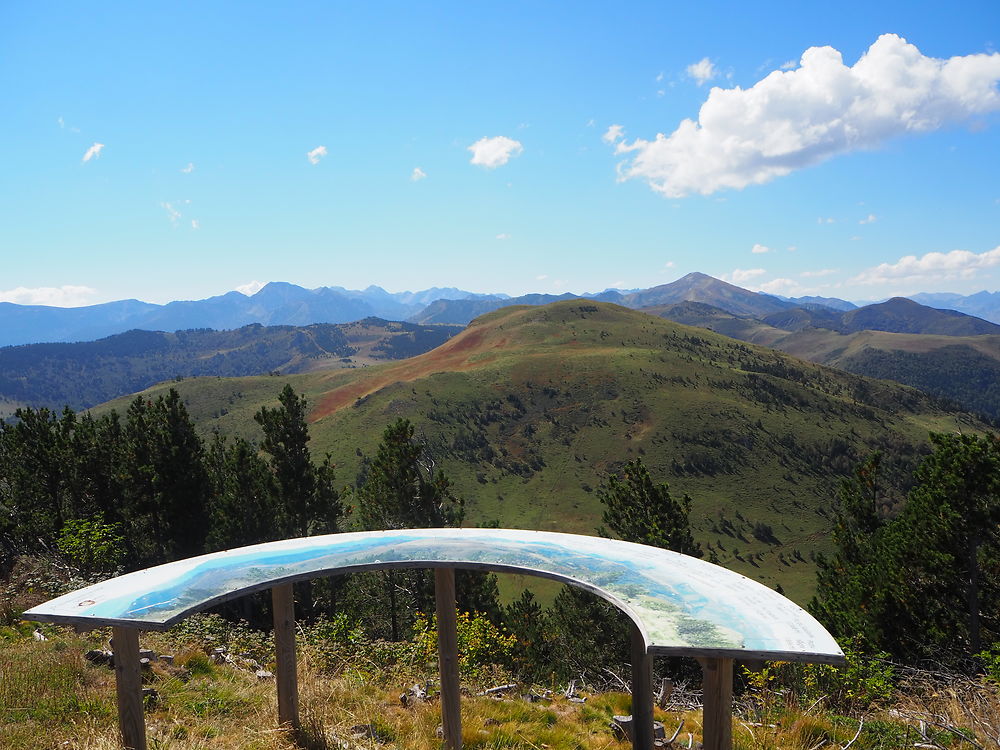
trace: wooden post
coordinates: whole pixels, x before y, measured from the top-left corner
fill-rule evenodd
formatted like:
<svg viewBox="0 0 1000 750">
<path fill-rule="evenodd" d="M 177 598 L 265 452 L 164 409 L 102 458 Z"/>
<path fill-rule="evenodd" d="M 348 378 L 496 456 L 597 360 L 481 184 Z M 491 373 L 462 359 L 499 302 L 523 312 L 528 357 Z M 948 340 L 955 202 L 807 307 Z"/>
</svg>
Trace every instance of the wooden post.
<svg viewBox="0 0 1000 750">
<path fill-rule="evenodd" d="M 140 662 L 139 657 L 139 638 L 137 629 L 115 626 L 112 630 L 112 646 L 113 650 L 119 723 L 123 746 L 127 750 L 146 750 L 147 746 L 144 720 Z"/>
<path fill-rule="evenodd" d="M 652 750 L 654 746 L 652 674 L 652 657 L 648 654 L 643 636 L 637 625 L 633 622 L 631 626 L 632 712 L 633 750 Z"/>
<path fill-rule="evenodd" d="M 462 741 L 459 670 L 458 666 L 457 629 L 455 586 L 455 571 L 451 568 L 435 568 L 435 591 L 438 638 L 442 723 L 446 750 L 462 750 Z"/>
<path fill-rule="evenodd" d="M 700 660 L 703 671 L 703 689 L 704 695 L 703 718 L 703 750 L 732 750 L 732 708 L 734 659 L 724 658 L 707 658 Z"/>
<path fill-rule="evenodd" d="M 298 710 L 297 669 L 295 633 L 294 597 L 292 584 L 282 584 L 272 587 L 272 595 L 275 643 L 276 651 L 276 680 L 279 724 L 298 732 L 300 726 Z"/>
</svg>

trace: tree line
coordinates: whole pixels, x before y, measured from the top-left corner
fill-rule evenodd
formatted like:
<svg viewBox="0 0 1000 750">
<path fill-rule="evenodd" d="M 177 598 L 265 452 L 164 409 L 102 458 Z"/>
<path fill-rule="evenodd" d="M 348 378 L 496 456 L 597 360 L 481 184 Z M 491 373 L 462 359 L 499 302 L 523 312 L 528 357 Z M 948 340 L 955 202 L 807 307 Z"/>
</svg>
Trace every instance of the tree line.
<svg viewBox="0 0 1000 750">
<path fill-rule="evenodd" d="M 275 407 L 262 407 L 254 417 L 260 429 L 259 440 L 198 434 L 176 390 L 153 399 L 138 396 L 122 415 L 22 409 L 11 423 L 0 423 L 0 564 L 7 569 L 18 555 L 58 554 L 88 575 L 107 575 L 212 551 L 285 538 L 354 530 L 459 526 L 466 519 L 463 501 L 414 435 L 413 424 L 401 419 L 387 427 L 373 456 L 365 456 L 358 476 L 340 486 L 329 458 L 310 455 L 306 400 L 286 384 Z M 931 435 L 933 451 L 918 468 L 905 503 L 887 494 L 881 453 L 870 456 L 842 486 L 833 538 L 835 553 L 818 559 L 817 592 L 809 608 L 835 636 L 870 653 L 884 652 L 899 660 L 975 668 L 976 655 L 1000 641 L 1000 439 L 993 435 Z M 578 588 L 563 587 L 549 607 L 542 607 L 530 591 L 503 606 L 493 574 L 458 571 L 458 605 L 464 611 L 478 613 L 516 637 L 515 668 L 526 677 L 600 675 L 628 661 L 628 622 L 616 608 Z M 433 581 L 427 570 L 389 570 L 297 584 L 302 618 L 313 619 L 343 614 L 362 624 L 370 637 L 396 641 L 410 638 L 420 613 L 433 612 Z M 668 484 L 656 482 L 638 459 L 605 476 L 597 492 L 604 508 L 600 534 L 703 557 L 689 525 L 691 498 L 672 496 Z M 268 603 L 264 597 L 250 598 L 225 613 L 267 625 Z"/>
</svg>

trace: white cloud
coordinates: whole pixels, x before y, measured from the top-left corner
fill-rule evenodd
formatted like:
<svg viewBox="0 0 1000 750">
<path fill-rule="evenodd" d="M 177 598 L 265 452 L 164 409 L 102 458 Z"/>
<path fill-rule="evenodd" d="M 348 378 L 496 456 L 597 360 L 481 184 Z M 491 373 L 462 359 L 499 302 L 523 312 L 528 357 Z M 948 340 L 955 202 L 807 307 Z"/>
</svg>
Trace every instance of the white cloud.
<svg viewBox="0 0 1000 750">
<path fill-rule="evenodd" d="M 200 223 L 198 220 L 192 219 L 190 223 L 191 225 L 192 230 L 196 230 L 200 228 Z"/>
<path fill-rule="evenodd" d="M 602 136 L 602 140 L 606 143 L 610 144 L 615 142 L 622 138 L 624 134 L 624 130 L 623 126 L 616 124 L 612 124 Z"/>
<path fill-rule="evenodd" d="M 520 142 L 504 136 L 483 137 L 467 148 L 473 155 L 470 161 L 471 164 L 478 165 L 491 169 L 504 165 L 513 157 L 517 156 L 523 152 L 523 147 Z"/>
<path fill-rule="evenodd" d="M 161 206 L 167 213 L 172 224 L 176 225 L 177 221 L 183 216 L 170 202 L 161 202 Z"/>
<path fill-rule="evenodd" d="M 798 247 L 794 245 L 791 245 L 787 247 L 788 252 L 796 252 L 798 249 Z"/>
<path fill-rule="evenodd" d="M 717 72 L 713 64 L 708 57 L 706 57 L 697 62 L 687 66 L 686 72 L 689 77 L 695 80 L 698 85 L 702 85 L 716 76 Z"/>
<path fill-rule="evenodd" d="M 545 280 L 549 278 L 547 274 L 542 274 L 537 276 L 536 275 L 536 280 L 541 281 Z"/>
<path fill-rule="evenodd" d="M 427 174 L 419 167 L 415 167 L 411 173 L 410 178 L 411 181 L 419 181 L 426 178 Z"/>
<path fill-rule="evenodd" d="M 57 121 L 61 129 L 65 129 L 65 123 L 64 118 L 61 116 L 57 118 Z"/>
<path fill-rule="evenodd" d="M 734 269 L 730 274 L 726 274 L 721 277 L 723 281 L 738 285 L 748 282 L 766 273 L 765 269 L 759 268 L 754 269 Z"/>
<path fill-rule="evenodd" d="M 267 283 L 254 280 L 245 284 L 235 287 L 234 291 L 239 292 L 247 296 L 251 296 L 262 289 Z"/>
<path fill-rule="evenodd" d="M 790 70 L 795 68 L 798 66 L 798 62 L 794 60 L 790 60 L 781 64 L 779 67 L 780 70 Z"/>
<path fill-rule="evenodd" d="M 24 305 L 42 305 L 64 307 L 77 307 L 91 304 L 90 298 L 97 293 L 95 289 L 86 286 L 74 285 L 66 285 L 59 287 L 41 287 L 33 288 L 19 287 L 9 290 L 0 290 L 0 302 L 7 302 Z"/>
<path fill-rule="evenodd" d="M 616 154 L 630 154 L 618 167 L 620 179 L 645 179 L 653 189 L 671 198 L 761 184 L 843 153 L 875 147 L 900 134 L 928 132 L 1000 108 L 1000 53 L 958 56 L 945 60 L 924 56 L 917 48 L 895 34 L 880 36 L 854 66 L 845 66 L 840 52 L 831 47 L 811 47 L 802 54 L 800 67 L 786 71 L 774 71 L 749 89 L 713 87 L 695 120 L 685 119 L 670 135 L 659 134 L 652 141 L 639 138 L 617 143 Z"/>
<path fill-rule="evenodd" d="M 764 292 L 768 294 L 780 294 L 788 296 L 800 295 L 805 291 L 799 283 L 793 279 L 783 278 L 778 278 L 757 285 L 755 290 Z"/>
<path fill-rule="evenodd" d="M 1000 265 L 1000 245 L 993 249 L 979 254 L 964 250 L 954 250 L 946 253 L 938 252 L 927 253 L 920 257 L 912 255 L 902 257 L 895 263 L 884 263 L 866 270 L 854 278 L 852 282 L 868 285 L 898 282 L 954 280 L 959 279 L 972 279 L 982 270 Z"/>
<path fill-rule="evenodd" d="M 664 264 L 664 268 L 673 268 L 676 264 L 672 261 L 668 261 Z"/>
<path fill-rule="evenodd" d="M 187 166 L 181 169 L 180 168 L 180 172 L 187 174 L 191 173 L 195 170 L 195 166 L 193 162 L 189 162 Z"/>
<path fill-rule="evenodd" d="M 869 214 L 867 217 L 859 221 L 859 224 L 869 224 L 873 223 L 877 221 L 877 217 L 873 214 Z"/>
<path fill-rule="evenodd" d="M 86 163 L 93 158 L 98 158 L 102 150 L 105 146 L 105 144 L 96 142 L 87 150 L 82 158 L 82 162 Z"/>
<path fill-rule="evenodd" d="M 831 224 L 835 223 L 835 219 L 831 217 L 818 217 L 817 222 L 819 224 Z"/>
<path fill-rule="evenodd" d="M 771 248 L 758 243 L 753 245 L 751 252 L 754 254 L 762 254 L 766 253 L 771 252 Z"/>
<path fill-rule="evenodd" d="M 510 239 L 511 235 L 507 233 L 496 234 L 496 239 L 499 240 L 505 240 Z"/>
<path fill-rule="evenodd" d="M 321 145 L 307 152 L 307 158 L 311 164 L 315 165 L 319 164 L 320 160 L 328 155 L 328 151 L 326 147 Z"/>
<path fill-rule="evenodd" d="M 810 271 L 804 271 L 800 273 L 800 276 L 806 278 L 815 278 L 822 277 L 834 274 L 839 271 L 836 269 L 820 269 L 822 270 Z"/>
</svg>

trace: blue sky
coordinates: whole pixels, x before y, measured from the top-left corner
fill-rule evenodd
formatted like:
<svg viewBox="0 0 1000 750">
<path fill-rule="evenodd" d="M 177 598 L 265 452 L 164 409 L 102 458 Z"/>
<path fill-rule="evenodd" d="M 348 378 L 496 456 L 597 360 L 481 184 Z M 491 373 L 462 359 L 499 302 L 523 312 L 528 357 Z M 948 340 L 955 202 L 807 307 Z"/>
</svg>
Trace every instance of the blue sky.
<svg viewBox="0 0 1000 750">
<path fill-rule="evenodd" d="M 0 138 L 6 150 L 0 181 L 0 301 L 74 306 L 132 297 L 154 302 L 201 298 L 268 280 L 362 288 L 374 283 L 394 292 L 452 285 L 477 292 L 580 292 L 655 286 L 694 270 L 774 293 L 875 299 L 902 292 L 1000 290 L 1000 3 L 824 3 L 808 9 L 781 3 L 222 3 L 40 3 L 11 0 L 0 5 Z"/>
</svg>

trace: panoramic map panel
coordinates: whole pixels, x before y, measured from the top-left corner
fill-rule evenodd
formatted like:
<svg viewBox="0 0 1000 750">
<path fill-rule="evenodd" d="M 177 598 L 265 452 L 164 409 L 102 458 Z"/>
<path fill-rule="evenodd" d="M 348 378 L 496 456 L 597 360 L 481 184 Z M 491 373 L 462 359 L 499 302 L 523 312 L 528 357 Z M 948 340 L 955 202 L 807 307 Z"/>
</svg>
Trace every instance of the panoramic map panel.
<svg viewBox="0 0 1000 750">
<path fill-rule="evenodd" d="M 68 594 L 25 612 L 26 619 L 83 624 L 110 623 L 160 629 L 208 605 L 275 582 L 352 569 L 387 567 L 474 567 L 525 571 L 578 584 L 607 598 L 639 623 L 651 650 L 731 651 L 837 658 L 841 652 L 833 638 L 804 610 L 770 589 L 736 573 L 698 559 L 664 550 L 612 539 L 546 532 L 498 529 L 409 529 L 388 531 L 348 533 L 280 541 L 210 554 L 131 573 Z"/>
</svg>

